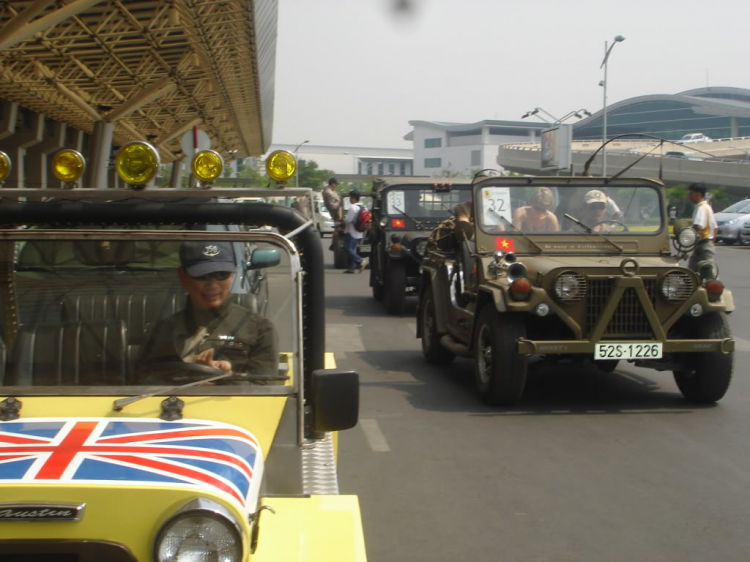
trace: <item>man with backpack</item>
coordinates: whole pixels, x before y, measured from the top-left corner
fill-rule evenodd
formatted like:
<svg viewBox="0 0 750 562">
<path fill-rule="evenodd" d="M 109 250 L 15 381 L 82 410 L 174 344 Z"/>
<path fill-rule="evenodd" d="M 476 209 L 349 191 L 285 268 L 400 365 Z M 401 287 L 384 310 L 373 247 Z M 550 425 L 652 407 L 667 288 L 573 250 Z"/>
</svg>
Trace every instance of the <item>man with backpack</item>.
<svg viewBox="0 0 750 562">
<path fill-rule="evenodd" d="M 352 190 L 349 194 L 349 199 L 351 204 L 344 218 L 345 227 L 344 234 L 344 248 L 348 258 L 348 268 L 343 272 L 350 274 L 357 272 L 361 273 L 364 268 L 364 261 L 357 253 L 358 246 L 364 235 L 364 230 L 366 230 L 366 216 L 369 212 L 359 201 L 361 196 L 358 190 Z"/>
</svg>

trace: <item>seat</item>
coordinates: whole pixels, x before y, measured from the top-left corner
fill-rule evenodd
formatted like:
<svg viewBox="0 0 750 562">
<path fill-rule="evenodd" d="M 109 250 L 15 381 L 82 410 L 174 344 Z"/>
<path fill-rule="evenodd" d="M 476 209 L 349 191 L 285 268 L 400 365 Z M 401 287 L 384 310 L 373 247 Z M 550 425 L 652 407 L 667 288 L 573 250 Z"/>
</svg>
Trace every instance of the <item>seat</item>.
<svg viewBox="0 0 750 562">
<path fill-rule="evenodd" d="M 118 319 L 98 322 L 43 323 L 20 326 L 14 343 L 11 360 L 5 382 L 6 386 L 47 386 L 70 385 L 84 386 L 107 385 L 125 385 L 128 380 L 129 367 L 127 353 L 126 331 L 124 323 Z"/>
<path fill-rule="evenodd" d="M 185 293 L 180 291 L 150 291 L 144 288 L 140 293 L 118 293 L 109 291 L 97 293 L 87 291 L 69 293 L 63 300 L 62 307 L 63 320 L 69 322 L 91 322 L 111 320 L 123 320 L 128 332 L 128 343 L 132 345 L 140 345 L 150 325 L 183 309 L 186 301 Z"/>
</svg>

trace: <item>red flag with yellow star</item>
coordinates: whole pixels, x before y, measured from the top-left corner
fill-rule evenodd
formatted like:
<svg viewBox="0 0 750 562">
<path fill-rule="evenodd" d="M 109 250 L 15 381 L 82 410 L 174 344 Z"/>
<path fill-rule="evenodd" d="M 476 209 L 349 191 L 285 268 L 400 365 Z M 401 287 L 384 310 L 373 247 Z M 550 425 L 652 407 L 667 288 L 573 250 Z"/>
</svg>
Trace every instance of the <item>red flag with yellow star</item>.
<svg viewBox="0 0 750 562">
<path fill-rule="evenodd" d="M 515 252 L 514 244 L 514 240 L 504 238 L 496 237 L 495 240 L 495 246 L 497 250 L 508 252 Z"/>
<path fill-rule="evenodd" d="M 404 219 L 398 219 L 394 218 L 391 223 L 393 228 L 405 228 L 405 223 Z"/>
</svg>

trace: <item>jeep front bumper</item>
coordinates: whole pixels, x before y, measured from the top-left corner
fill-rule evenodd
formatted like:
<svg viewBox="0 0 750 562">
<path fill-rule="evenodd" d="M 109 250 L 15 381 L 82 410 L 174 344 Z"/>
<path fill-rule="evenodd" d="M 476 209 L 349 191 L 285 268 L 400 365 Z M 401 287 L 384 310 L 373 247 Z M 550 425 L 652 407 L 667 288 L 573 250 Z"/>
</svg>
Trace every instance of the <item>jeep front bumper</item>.
<svg viewBox="0 0 750 562">
<path fill-rule="evenodd" d="M 528 356 L 539 354 L 550 355 L 584 354 L 593 355 L 596 343 L 618 343 L 631 341 L 660 343 L 656 340 L 629 340 L 625 339 L 593 341 L 566 341 L 555 340 L 533 341 L 521 338 L 517 344 L 517 351 L 519 355 Z M 663 342 L 663 353 L 689 353 L 718 352 L 726 355 L 734 352 L 735 341 L 732 337 L 723 339 L 701 340 L 682 339 L 678 340 L 667 340 Z"/>
</svg>

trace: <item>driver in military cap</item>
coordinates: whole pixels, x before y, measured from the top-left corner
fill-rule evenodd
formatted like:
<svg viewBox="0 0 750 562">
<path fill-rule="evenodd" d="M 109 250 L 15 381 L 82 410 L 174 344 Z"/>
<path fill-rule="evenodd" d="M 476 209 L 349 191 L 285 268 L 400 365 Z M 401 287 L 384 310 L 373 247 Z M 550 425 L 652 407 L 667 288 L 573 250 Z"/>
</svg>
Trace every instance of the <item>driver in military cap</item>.
<svg viewBox="0 0 750 562">
<path fill-rule="evenodd" d="M 251 312 L 247 309 L 231 302 L 230 293 L 236 269 L 234 253 L 231 243 L 210 241 L 186 241 L 180 247 L 181 267 L 177 269 L 178 280 L 188 293 L 187 305 L 185 309 L 155 324 L 145 344 L 141 358 L 141 370 L 148 374 L 149 367 L 168 362 L 196 363 L 238 374 L 277 375 L 278 366 L 278 336 L 275 328 L 269 320 Z"/>
</svg>

